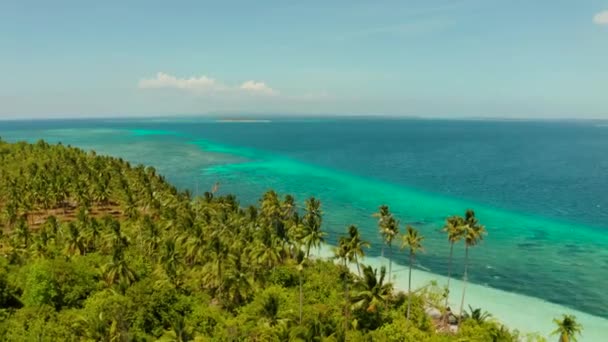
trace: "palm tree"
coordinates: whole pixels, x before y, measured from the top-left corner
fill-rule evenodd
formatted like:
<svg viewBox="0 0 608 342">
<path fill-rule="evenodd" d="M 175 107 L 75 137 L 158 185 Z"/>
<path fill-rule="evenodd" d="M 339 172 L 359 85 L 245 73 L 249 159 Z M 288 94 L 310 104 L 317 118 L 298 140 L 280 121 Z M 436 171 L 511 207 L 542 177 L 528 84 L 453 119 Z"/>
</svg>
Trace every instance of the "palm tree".
<svg viewBox="0 0 608 342">
<path fill-rule="evenodd" d="M 177 243 L 176 238 L 169 238 L 164 241 L 161 256 L 161 263 L 164 270 L 167 275 L 174 285 L 178 285 L 178 277 L 182 264 L 182 260 Z"/>
<path fill-rule="evenodd" d="M 379 212 L 374 214 L 373 216 L 378 218 L 378 229 L 383 241 L 389 248 L 389 282 L 393 281 L 392 280 L 392 242 L 395 237 L 399 234 L 399 222 L 394 218 L 389 209 L 387 205 L 383 205 L 379 207 Z M 381 254 L 384 258 L 384 245 L 383 245 Z"/>
<path fill-rule="evenodd" d="M 59 224 L 55 216 L 52 215 L 47 217 L 45 222 L 42 227 L 46 230 L 49 235 L 49 238 L 52 239 L 57 240 L 59 231 Z"/>
<path fill-rule="evenodd" d="M 299 324 L 302 325 L 303 307 L 303 272 L 306 259 L 302 251 L 298 248 L 297 251 L 296 260 L 298 261 L 297 268 L 299 280 Z"/>
<path fill-rule="evenodd" d="M 340 271 L 340 278 L 343 282 L 344 287 L 345 309 L 344 307 L 345 322 L 345 330 L 349 329 L 348 328 L 349 306 L 349 290 L 350 274 L 349 270 L 347 266 L 347 262 L 351 261 L 353 257 L 351 256 L 353 255 L 352 248 L 350 242 L 350 238 L 346 237 L 340 237 L 338 245 L 334 250 L 334 258 L 341 260 L 342 264 Z"/>
<path fill-rule="evenodd" d="M 14 201 L 11 201 L 7 203 L 3 209 L 4 209 L 4 214 L 8 227 L 8 228 L 12 228 L 12 225 L 16 222 L 18 217 L 17 206 Z"/>
<path fill-rule="evenodd" d="M 399 233 L 399 222 L 391 216 L 388 221 L 385 229 L 383 234 L 384 236 L 384 240 L 386 244 L 389 248 L 389 282 L 392 282 L 392 259 L 393 255 L 392 250 L 392 242 Z"/>
<path fill-rule="evenodd" d="M 459 216 L 453 216 L 446 219 L 446 224 L 443 230 L 447 234 L 450 245 L 450 253 L 448 263 L 448 271 L 447 276 L 448 278 L 446 287 L 447 291 L 445 298 L 445 306 L 447 309 L 449 297 L 449 291 L 451 275 L 451 269 L 453 254 L 454 245 L 463 238 L 464 228 L 464 219 Z"/>
<path fill-rule="evenodd" d="M 282 211 L 279 198 L 276 192 L 272 190 L 265 192 L 262 198 L 260 204 L 261 214 L 262 220 L 264 224 L 267 228 L 271 228 L 272 231 L 276 231 L 280 222 Z"/>
<path fill-rule="evenodd" d="M 282 218 L 284 221 L 288 221 L 293 220 L 295 216 L 297 213 L 295 199 L 294 197 L 290 195 L 286 195 L 281 205 L 281 210 Z"/>
<path fill-rule="evenodd" d="M 577 340 L 575 335 L 580 335 L 583 329 L 582 325 L 577 322 L 575 315 L 563 315 L 561 319 L 557 319 L 557 318 L 552 321 L 558 326 L 556 330 L 552 332 L 552 335 L 556 335 L 559 334 L 559 342 L 569 342 L 571 341 L 576 342 Z"/>
<path fill-rule="evenodd" d="M 482 309 L 481 308 L 477 308 L 473 309 L 474 308 L 469 305 L 469 312 L 465 312 L 464 315 L 463 319 L 472 319 L 476 321 L 476 322 L 480 324 L 484 323 L 487 319 L 492 317 L 492 315 L 486 311 L 482 311 Z"/>
<path fill-rule="evenodd" d="M 140 231 L 142 232 L 141 237 L 143 241 L 145 252 L 148 256 L 155 259 L 157 254 L 155 253 L 159 247 L 162 241 L 161 232 L 157 225 L 153 221 L 149 215 L 145 215 L 142 220 L 141 225 Z"/>
<path fill-rule="evenodd" d="M 121 223 L 109 216 L 105 216 L 104 219 L 105 226 L 109 228 L 110 232 L 106 237 L 106 248 L 111 250 L 114 259 L 121 259 L 126 249 L 130 244 L 128 236 L 122 233 Z"/>
<path fill-rule="evenodd" d="M 459 316 L 462 317 L 466 288 L 468 277 L 468 262 L 469 248 L 474 246 L 478 244 L 483 238 L 486 233 L 485 227 L 478 224 L 478 220 L 476 219 L 474 211 L 469 208 L 466 212 L 464 221 L 465 223 L 463 236 L 465 241 L 465 266 L 463 280 L 463 290 L 461 302 L 460 312 Z"/>
<path fill-rule="evenodd" d="M 370 248 L 370 243 L 366 241 L 361 239 L 360 233 L 358 229 L 355 225 L 351 225 L 348 229 L 349 238 L 348 245 L 349 249 L 348 251 L 349 255 L 353 258 L 355 262 L 357 267 L 358 275 L 361 276 L 361 272 L 360 268 L 359 257 L 364 257 L 365 255 L 363 248 Z"/>
<path fill-rule="evenodd" d="M 349 250 L 348 241 L 344 236 L 340 237 L 338 242 L 338 246 L 334 248 L 334 258 L 340 260 L 343 267 L 347 267 L 347 263 L 349 255 Z"/>
<path fill-rule="evenodd" d="M 303 311 L 303 274 L 307 259 L 307 254 L 302 250 L 303 238 L 302 231 L 298 231 L 297 234 L 300 237 L 293 240 L 293 259 L 296 263 L 296 269 L 298 273 L 299 291 L 299 325 L 302 325 Z"/>
<path fill-rule="evenodd" d="M 173 314 L 170 320 L 171 330 L 169 334 L 172 341 L 179 342 L 184 342 L 193 341 L 194 337 L 190 327 L 188 326 L 186 321 L 183 315 Z"/>
<path fill-rule="evenodd" d="M 213 269 L 208 274 L 208 278 L 206 282 L 211 285 L 217 292 L 218 297 L 221 297 L 222 286 L 224 278 L 223 267 L 228 251 L 224 233 L 225 228 L 221 228 L 212 231 L 209 242 L 209 251 L 211 252 L 213 263 L 207 266 Z"/>
<path fill-rule="evenodd" d="M 33 252 L 33 256 L 37 258 L 44 258 L 46 257 L 48 253 L 47 244 L 48 240 L 48 236 L 44 230 L 42 230 L 38 237 L 34 239 L 33 243 L 30 247 L 30 248 Z M 1 235 L 1 230 L 0 233 Z"/>
<path fill-rule="evenodd" d="M 262 321 L 266 321 L 268 325 L 273 326 L 278 324 L 285 323 L 290 320 L 283 317 L 281 310 L 281 301 L 278 295 L 274 293 L 270 293 L 267 297 L 263 299 L 262 308 L 260 313 L 262 316 Z"/>
<path fill-rule="evenodd" d="M 67 252 L 72 255 L 76 253 L 82 256 L 85 252 L 85 240 L 79 230 L 73 222 L 68 222 L 68 233 L 65 241 L 67 245 L 66 246 Z"/>
<path fill-rule="evenodd" d="M 253 260 L 255 260 L 258 265 L 265 269 L 271 269 L 280 263 L 282 252 L 283 254 L 284 250 L 281 245 L 277 242 L 277 239 L 272 239 L 272 236 L 269 235 L 267 244 L 261 241 L 258 242 L 251 250 L 251 255 Z"/>
<path fill-rule="evenodd" d="M 280 341 L 298 342 L 309 341 L 343 341 L 344 339 L 335 338 L 335 335 L 331 336 L 327 336 L 327 330 L 331 330 L 333 327 L 327 323 L 324 323 L 323 317 L 315 316 L 307 318 L 306 325 L 291 328 L 291 327 L 284 326 L 286 331 L 281 335 L 282 331 L 276 334 Z"/>
<path fill-rule="evenodd" d="M 196 264 L 201 261 L 204 257 L 206 246 L 207 241 L 205 231 L 203 227 L 199 224 L 194 224 L 191 231 L 185 232 L 183 239 L 184 240 L 185 254 L 185 258 L 190 265 Z"/>
<path fill-rule="evenodd" d="M 306 257 L 309 257 L 311 247 L 318 248 L 324 241 L 324 236 L 327 234 L 321 230 L 322 216 L 322 212 L 320 208 L 320 201 L 313 197 L 312 197 L 305 201 L 305 213 L 303 219 L 303 237 L 302 239 L 306 247 Z"/>
<path fill-rule="evenodd" d="M 246 256 L 242 253 L 233 253 L 228 256 L 228 261 L 225 270 L 226 277 L 223 285 L 225 295 L 230 302 L 238 306 L 247 300 L 254 291 L 254 282 L 248 271 L 245 261 Z"/>
<path fill-rule="evenodd" d="M 356 292 L 352 295 L 353 308 L 358 309 L 363 309 L 368 312 L 375 313 L 387 303 L 392 293 L 392 284 L 384 282 L 386 274 L 386 268 L 381 266 L 380 276 L 378 277 L 377 271 L 370 266 L 365 266 L 363 269 L 363 277 L 356 284 Z"/>
<path fill-rule="evenodd" d="M 109 286 L 115 283 L 129 285 L 136 281 L 136 276 L 133 270 L 128 266 L 127 262 L 123 259 L 116 259 L 111 262 L 105 266 L 104 276 L 106 281 Z"/>
<path fill-rule="evenodd" d="M 408 300 L 407 317 L 408 321 L 410 316 L 411 302 L 412 293 L 411 290 L 411 278 L 412 268 L 416 253 L 423 250 L 422 243 L 424 237 L 420 235 L 418 231 L 411 226 L 409 224 L 406 228 L 406 234 L 402 236 L 402 240 L 401 249 L 409 249 L 409 265 L 408 288 Z"/>
<path fill-rule="evenodd" d="M 386 225 L 389 219 L 392 215 L 390 212 L 389 207 L 386 205 L 381 205 L 379 208 L 379 213 L 375 213 L 371 216 L 378 218 L 378 229 L 379 233 L 383 240 L 384 242 L 384 233 Z M 384 257 L 384 243 L 381 248 L 381 256 Z"/>
<path fill-rule="evenodd" d="M 97 242 L 101 235 L 101 226 L 98 221 L 93 217 L 86 226 L 85 235 L 85 246 L 90 250 L 95 250 Z"/>
<path fill-rule="evenodd" d="M 31 239 L 32 235 L 29 227 L 25 219 L 21 218 L 17 221 L 17 224 L 15 228 L 15 237 L 23 248 L 26 249 L 29 247 L 29 243 Z"/>
</svg>

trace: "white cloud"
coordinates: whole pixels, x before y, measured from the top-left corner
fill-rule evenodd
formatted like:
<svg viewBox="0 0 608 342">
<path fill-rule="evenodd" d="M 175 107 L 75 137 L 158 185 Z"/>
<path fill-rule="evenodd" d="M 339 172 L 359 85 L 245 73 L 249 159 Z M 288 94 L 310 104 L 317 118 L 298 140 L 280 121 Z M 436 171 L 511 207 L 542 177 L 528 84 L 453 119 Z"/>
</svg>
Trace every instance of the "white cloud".
<svg viewBox="0 0 608 342">
<path fill-rule="evenodd" d="M 245 81 L 239 86 L 228 86 L 214 79 L 204 75 L 197 77 L 181 78 L 162 72 L 158 72 L 155 78 L 141 79 L 137 86 L 142 89 L 151 89 L 168 88 L 189 91 L 206 93 L 213 92 L 246 92 L 251 94 L 268 95 L 277 95 L 279 92 L 270 87 L 263 82 L 258 82 L 251 80 Z"/>
<path fill-rule="evenodd" d="M 212 78 L 205 76 L 185 78 L 180 78 L 161 72 L 157 72 L 156 78 L 148 79 L 143 79 L 139 81 L 139 88 L 145 89 L 156 88 L 175 88 L 185 90 L 202 90 L 206 91 L 215 90 L 224 90 L 226 87 Z"/>
<path fill-rule="evenodd" d="M 593 21 L 595 24 L 602 25 L 608 25 L 608 10 L 604 10 L 594 15 L 596 16 L 593 17 Z"/>
<path fill-rule="evenodd" d="M 268 95 L 275 95 L 279 93 L 273 89 L 269 87 L 263 82 L 258 82 L 251 80 L 250 80 L 241 84 L 240 89 L 250 92 L 254 93 L 258 93 Z"/>
</svg>

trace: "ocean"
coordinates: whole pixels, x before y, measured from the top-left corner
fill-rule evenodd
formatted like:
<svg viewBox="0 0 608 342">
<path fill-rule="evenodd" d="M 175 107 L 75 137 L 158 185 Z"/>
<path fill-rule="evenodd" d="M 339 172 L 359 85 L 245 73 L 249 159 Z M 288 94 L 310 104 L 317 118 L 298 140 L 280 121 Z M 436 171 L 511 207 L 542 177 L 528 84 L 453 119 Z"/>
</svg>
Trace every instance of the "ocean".
<svg viewBox="0 0 608 342">
<path fill-rule="evenodd" d="M 566 313 L 573 311 L 585 316 L 582 324 L 598 330 L 594 336 L 608 336 L 608 141 L 608 125 L 593 121 L 519 121 L 350 118 L 270 118 L 258 121 L 227 121 L 205 118 L 0 121 L 0 137 L 9 141 L 46 139 L 124 158 L 132 162 L 153 166 L 176 186 L 200 194 L 219 182 L 219 193 L 235 193 L 243 205 L 256 203 L 263 192 L 272 188 L 282 194 L 291 193 L 301 204 L 309 196 L 319 197 L 324 211 L 324 225 L 330 245 L 351 224 L 357 224 L 373 246 L 368 252 L 370 260 L 379 260 L 381 246 L 373 214 L 381 204 L 388 204 L 401 223 L 416 226 L 425 237 L 425 252 L 418 257 L 416 268 L 427 276 L 446 275 L 449 244 L 441 230 L 445 218 L 472 208 L 488 233 L 483 242 L 470 251 L 469 280 L 480 288 L 498 290 L 489 297 L 502 293 L 519 296 L 520 304 L 526 306 L 530 297 Z M 455 252 L 453 277 L 462 278 L 464 246 L 458 245 Z M 406 254 L 394 248 L 394 262 L 405 265 Z M 470 294 L 482 308 L 491 299 L 475 297 L 473 286 Z M 538 317 L 551 323 L 552 317 Z"/>
</svg>

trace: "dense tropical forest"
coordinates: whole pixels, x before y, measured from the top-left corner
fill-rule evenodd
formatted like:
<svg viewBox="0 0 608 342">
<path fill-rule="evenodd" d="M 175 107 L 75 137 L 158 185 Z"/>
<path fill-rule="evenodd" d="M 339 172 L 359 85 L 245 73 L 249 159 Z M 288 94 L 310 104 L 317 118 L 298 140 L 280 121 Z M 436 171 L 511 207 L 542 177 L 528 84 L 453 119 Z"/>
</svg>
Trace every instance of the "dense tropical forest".
<svg viewBox="0 0 608 342">
<path fill-rule="evenodd" d="M 151 167 L 133 166 L 124 160 L 42 141 L 33 144 L 0 142 L 0 340 L 7 341 L 457 341 L 542 341 L 539 336 L 524 336 L 503 326 L 488 313 L 478 308 L 464 308 L 465 293 L 457 300 L 463 304 L 454 312 L 447 310 L 448 295 L 455 302 L 444 284 L 430 284 L 424 288 L 402 292 L 396 291 L 391 282 L 391 267 L 375 269 L 363 263 L 369 243 L 363 240 L 356 226 L 346 227 L 334 250 L 335 258 L 327 261 L 313 255 L 326 238 L 321 202 L 314 198 L 307 199 L 300 208 L 292 195 L 281 196 L 271 190 L 263 194 L 257 206 L 242 207 L 233 195 L 220 195 L 213 189 L 198 198 L 172 187 Z M 418 254 L 424 251 L 424 238 L 413 226 L 402 227 L 387 206 L 380 206 L 377 214 L 379 232 L 389 254 L 400 252 L 409 256 L 410 268 Z M 471 210 L 463 215 L 446 219 L 446 249 L 466 248 L 466 256 L 484 236 L 486 232 Z M 574 341 L 581 328 L 573 316 L 565 316 L 556 320 L 556 338 Z M 446 262 L 466 269 L 466 263 L 453 263 L 451 257 Z"/>
</svg>

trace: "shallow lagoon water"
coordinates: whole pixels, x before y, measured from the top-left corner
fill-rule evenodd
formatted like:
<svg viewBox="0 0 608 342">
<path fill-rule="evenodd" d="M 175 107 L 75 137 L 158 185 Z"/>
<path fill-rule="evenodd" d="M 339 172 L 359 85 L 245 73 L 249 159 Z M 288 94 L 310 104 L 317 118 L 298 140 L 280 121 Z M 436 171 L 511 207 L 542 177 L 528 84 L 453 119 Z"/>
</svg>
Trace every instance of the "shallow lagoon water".
<svg viewBox="0 0 608 342">
<path fill-rule="evenodd" d="M 313 195 L 321 199 L 326 214 L 324 220 L 331 244 L 350 223 L 358 223 L 365 237 L 373 243 L 366 261 L 378 264 L 380 248 L 375 222 L 371 215 L 380 204 L 388 204 L 402 223 L 416 225 L 425 236 L 425 253 L 419 257 L 416 284 L 421 285 L 446 273 L 448 245 L 440 230 L 446 216 L 463 213 L 467 208 L 473 208 L 489 233 L 483 243 L 471 251 L 470 279 L 475 284 L 468 292 L 469 302 L 492 313 L 510 326 L 526 331 L 538 331 L 546 335 L 552 319 L 562 313 L 575 312 L 585 326 L 584 341 L 594 341 L 601 336 L 608 336 L 608 252 L 607 205 L 605 172 L 608 168 L 602 155 L 608 155 L 608 135 L 591 130 L 592 125 L 572 128 L 581 130 L 581 136 L 574 141 L 575 148 L 586 148 L 577 154 L 569 146 L 554 143 L 543 158 L 529 151 L 520 155 L 512 151 L 524 148 L 508 138 L 527 136 L 518 132 L 506 132 L 499 122 L 483 128 L 496 131 L 485 138 L 488 147 L 472 149 L 476 140 L 464 142 L 455 148 L 452 140 L 436 143 L 456 132 L 467 132 L 471 128 L 460 123 L 413 123 L 417 130 L 431 130 L 434 125 L 439 134 L 436 139 L 417 142 L 415 146 L 396 146 L 393 140 L 385 141 L 376 136 L 356 138 L 356 134 L 374 129 L 374 122 L 346 123 L 345 145 L 338 135 L 335 143 L 322 148 L 329 138 L 323 131 L 329 125 L 341 125 L 339 120 L 330 124 L 321 120 L 310 123 L 305 120 L 280 124 L 280 131 L 270 123 L 219 123 L 191 120 L 182 123 L 170 121 L 155 122 L 118 120 L 111 122 L 92 121 L 37 123 L 14 123 L 0 126 L 0 136 L 9 141 L 47 139 L 125 158 L 130 161 L 154 166 L 172 182 L 180 187 L 202 192 L 220 181 L 220 192 L 237 194 L 243 204 L 254 203 L 264 191 L 272 188 L 282 193 L 293 193 L 300 202 Z M 530 137 L 528 143 L 545 149 L 558 133 L 564 134 L 566 127 L 548 127 L 556 131 L 544 139 Z M 436 146 L 433 154 L 419 154 L 424 143 Z M 456 265 L 463 259 L 463 248 L 457 248 L 455 255 Z M 527 171 L 523 166 L 528 164 L 542 169 Z M 396 262 L 406 259 L 395 250 Z M 539 128 L 531 127 L 513 126 L 525 131 Z M 454 277 L 461 277 L 461 270 L 457 268 Z M 399 122 L 388 126 L 410 125 Z M 314 136 L 313 128 L 322 132 Z"/>
</svg>

